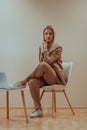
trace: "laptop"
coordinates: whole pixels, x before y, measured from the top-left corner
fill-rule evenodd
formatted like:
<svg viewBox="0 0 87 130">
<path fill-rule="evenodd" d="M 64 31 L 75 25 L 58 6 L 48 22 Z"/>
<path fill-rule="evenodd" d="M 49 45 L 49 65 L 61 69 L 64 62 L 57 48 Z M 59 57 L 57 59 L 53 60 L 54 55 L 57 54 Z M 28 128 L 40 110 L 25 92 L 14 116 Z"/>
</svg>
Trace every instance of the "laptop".
<svg viewBox="0 0 87 130">
<path fill-rule="evenodd" d="M 0 72 L 0 89 L 18 89 L 26 87 L 20 84 L 22 83 L 19 81 L 15 83 L 10 85 L 9 83 L 8 85 L 7 76 L 6 78 L 6 73 L 4 72 Z"/>
</svg>

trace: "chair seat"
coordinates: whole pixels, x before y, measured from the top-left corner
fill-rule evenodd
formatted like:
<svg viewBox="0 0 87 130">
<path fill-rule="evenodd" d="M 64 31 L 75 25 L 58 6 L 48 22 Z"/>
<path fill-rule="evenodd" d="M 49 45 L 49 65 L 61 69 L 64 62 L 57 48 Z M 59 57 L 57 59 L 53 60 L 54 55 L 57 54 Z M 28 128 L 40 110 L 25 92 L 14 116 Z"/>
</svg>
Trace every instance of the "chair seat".
<svg viewBox="0 0 87 130">
<path fill-rule="evenodd" d="M 24 87 L 26 88 L 0 88 L 0 91 L 13 91 L 11 90 L 17 91 L 15 90 L 19 91 L 23 91 L 21 90 L 25 91 L 23 90 L 29 90 L 29 87 Z"/>
<path fill-rule="evenodd" d="M 65 89 L 67 87 L 64 85 L 54 84 L 52 85 L 44 86 L 40 89 L 47 90 L 51 90 L 49 91 L 53 90 L 57 91 L 60 90 L 58 91 L 62 90 L 61 91 Z"/>
</svg>

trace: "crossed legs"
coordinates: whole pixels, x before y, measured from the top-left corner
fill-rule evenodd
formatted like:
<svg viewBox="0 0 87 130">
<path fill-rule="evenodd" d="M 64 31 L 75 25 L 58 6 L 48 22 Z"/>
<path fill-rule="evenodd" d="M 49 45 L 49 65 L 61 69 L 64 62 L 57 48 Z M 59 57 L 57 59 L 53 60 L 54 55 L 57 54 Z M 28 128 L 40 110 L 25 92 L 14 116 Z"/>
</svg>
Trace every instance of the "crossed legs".
<svg viewBox="0 0 87 130">
<path fill-rule="evenodd" d="M 52 69 L 50 65 L 44 62 L 41 62 L 36 68 L 28 77 L 29 79 L 28 84 L 30 88 L 30 92 L 33 100 L 34 101 L 34 105 L 35 109 L 39 108 L 41 110 L 40 95 L 40 87 L 42 87 L 42 86 L 47 84 L 45 83 L 49 84 L 53 84 L 56 83 L 56 79 L 57 79 L 55 71 Z"/>
</svg>

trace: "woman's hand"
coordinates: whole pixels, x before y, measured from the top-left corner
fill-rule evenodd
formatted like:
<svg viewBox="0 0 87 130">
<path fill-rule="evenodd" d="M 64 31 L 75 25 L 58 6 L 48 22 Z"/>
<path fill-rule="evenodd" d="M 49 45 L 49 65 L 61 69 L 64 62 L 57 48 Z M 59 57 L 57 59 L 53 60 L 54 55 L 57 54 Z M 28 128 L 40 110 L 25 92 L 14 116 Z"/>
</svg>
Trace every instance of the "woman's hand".
<svg viewBox="0 0 87 130">
<path fill-rule="evenodd" d="M 44 49 L 47 49 L 48 44 L 49 43 L 45 42 L 43 44 Z"/>
</svg>

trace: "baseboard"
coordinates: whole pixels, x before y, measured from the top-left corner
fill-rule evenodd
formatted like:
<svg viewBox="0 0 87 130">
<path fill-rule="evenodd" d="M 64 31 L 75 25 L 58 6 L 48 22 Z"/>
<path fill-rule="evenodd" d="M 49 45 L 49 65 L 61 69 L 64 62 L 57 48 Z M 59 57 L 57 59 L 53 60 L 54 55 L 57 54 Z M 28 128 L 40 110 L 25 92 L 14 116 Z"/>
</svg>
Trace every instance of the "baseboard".
<svg viewBox="0 0 87 130">
<path fill-rule="evenodd" d="M 73 106 L 73 108 L 78 109 L 87 109 L 87 106 Z M 60 107 L 57 107 L 57 109 L 69 109 L 69 107 L 62 106 L 58 106 Z M 23 107 L 10 106 L 12 107 L 9 108 L 14 109 L 23 109 Z M 42 107 L 42 109 L 53 109 L 50 107 Z M 28 109 L 34 109 L 34 107 L 25 107 Z M 3 106 L 0 106 L 1 110 L 3 107 L 3 109 L 7 107 Z"/>
</svg>

